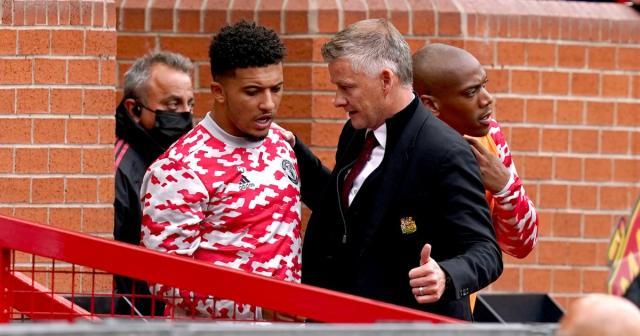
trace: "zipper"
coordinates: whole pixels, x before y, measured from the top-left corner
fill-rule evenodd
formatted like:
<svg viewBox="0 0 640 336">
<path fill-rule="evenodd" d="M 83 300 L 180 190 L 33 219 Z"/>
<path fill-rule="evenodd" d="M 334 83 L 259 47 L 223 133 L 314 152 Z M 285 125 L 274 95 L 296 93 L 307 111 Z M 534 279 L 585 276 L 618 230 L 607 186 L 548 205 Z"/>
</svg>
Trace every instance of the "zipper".
<svg viewBox="0 0 640 336">
<path fill-rule="evenodd" d="M 342 244 L 346 244 L 347 242 L 347 232 L 346 219 L 345 219 L 342 207 L 341 198 L 341 192 L 339 182 L 343 173 L 345 170 L 350 168 L 355 164 L 356 160 L 355 160 L 345 166 L 341 169 L 339 171 L 336 177 L 336 189 L 338 197 L 337 198 L 338 207 L 343 226 L 343 230 Z"/>
</svg>

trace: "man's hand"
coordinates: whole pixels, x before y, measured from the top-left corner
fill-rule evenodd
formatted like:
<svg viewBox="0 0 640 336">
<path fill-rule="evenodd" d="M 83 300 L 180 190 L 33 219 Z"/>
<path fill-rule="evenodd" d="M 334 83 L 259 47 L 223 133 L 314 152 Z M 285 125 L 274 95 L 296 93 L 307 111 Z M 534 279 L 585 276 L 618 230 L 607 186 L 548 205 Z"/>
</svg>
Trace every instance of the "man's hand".
<svg viewBox="0 0 640 336">
<path fill-rule="evenodd" d="M 420 266 L 409 271 L 410 285 L 417 302 L 423 304 L 437 302 L 442 296 L 445 289 L 446 277 L 444 272 L 436 262 L 434 259 L 430 258 L 431 248 L 431 244 L 425 244 L 421 252 Z"/>
<path fill-rule="evenodd" d="M 498 158 L 493 155 L 476 139 L 465 135 L 464 137 L 471 146 L 471 148 L 476 158 L 481 174 L 484 186 L 490 192 L 494 194 L 502 190 L 508 182 L 510 177 L 510 172 Z"/>
<path fill-rule="evenodd" d="M 292 147 L 295 145 L 295 137 L 293 133 L 283 128 L 275 122 L 272 122 L 271 127 L 278 130 L 282 132 L 285 139 Z"/>
</svg>

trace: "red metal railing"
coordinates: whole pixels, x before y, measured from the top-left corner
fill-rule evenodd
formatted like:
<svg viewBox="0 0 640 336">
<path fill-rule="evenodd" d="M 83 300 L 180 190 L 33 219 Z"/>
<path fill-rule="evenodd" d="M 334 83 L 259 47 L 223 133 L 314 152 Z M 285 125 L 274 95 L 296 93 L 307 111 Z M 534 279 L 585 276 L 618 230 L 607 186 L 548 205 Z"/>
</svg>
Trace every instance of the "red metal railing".
<svg viewBox="0 0 640 336">
<path fill-rule="evenodd" d="M 435 323 L 460 323 L 461 321 L 424 312 L 310 286 L 290 283 L 172 255 L 165 254 L 122 243 L 4 216 L 0 216 L 0 313 L 0 322 L 13 320 L 20 316 L 30 319 L 72 319 L 79 318 L 94 319 L 101 316 L 93 310 L 93 299 L 100 297 L 116 297 L 111 288 L 99 289 L 95 278 L 105 278 L 115 274 L 192 291 L 231 299 L 286 314 L 306 317 L 315 321 L 339 323 L 344 322 L 357 323 L 387 321 L 425 321 Z M 91 300 L 91 308 L 83 309 L 73 302 L 74 297 L 89 296 Z M 107 316 L 113 316 L 113 304 Z M 48 286 L 41 285 L 37 279 L 45 282 Z"/>
</svg>

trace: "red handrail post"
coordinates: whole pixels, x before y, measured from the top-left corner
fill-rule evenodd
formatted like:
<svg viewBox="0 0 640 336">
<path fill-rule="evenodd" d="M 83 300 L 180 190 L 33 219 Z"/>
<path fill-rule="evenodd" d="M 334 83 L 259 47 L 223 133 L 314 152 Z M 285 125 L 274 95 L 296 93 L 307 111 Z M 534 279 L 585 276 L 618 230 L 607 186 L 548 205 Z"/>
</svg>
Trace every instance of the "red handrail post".
<svg viewBox="0 0 640 336">
<path fill-rule="evenodd" d="M 9 322 L 10 318 L 10 314 L 11 304 L 9 295 L 10 291 L 9 287 L 11 282 L 10 281 L 10 266 L 11 262 L 10 257 L 10 249 L 0 247 L 0 323 L 4 323 Z"/>
</svg>

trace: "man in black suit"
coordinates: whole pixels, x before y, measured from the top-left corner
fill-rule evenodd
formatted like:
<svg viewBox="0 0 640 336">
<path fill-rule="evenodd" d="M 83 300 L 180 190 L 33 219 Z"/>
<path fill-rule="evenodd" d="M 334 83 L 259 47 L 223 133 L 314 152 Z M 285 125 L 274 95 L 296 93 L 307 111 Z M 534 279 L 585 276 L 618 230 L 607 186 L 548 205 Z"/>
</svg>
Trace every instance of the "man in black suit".
<svg viewBox="0 0 640 336">
<path fill-rule="evenodd" d="M 298 140 L 295 147 L 302 179 L 302 198 L 312 211 L 303 246 L 303 282 L 309 284 L 467 320 L 471 320 L 468 294 L 483 288 L 498 278 L 502 271 L 501 254 L 492 228 L 479 170 L 469 146 L 462 137 L 424 108 L 412 90 L 412 68 L 410 48 L 392 24 L 380 18 L 357 22 L 339 33 L 323 46 L 322 52 L 329 69 L 331 80 L 337 88 L 334 104 L 348 112 L 349 118 L 339 138 L 335 167 L 332 173 Z"/>
</svg>

